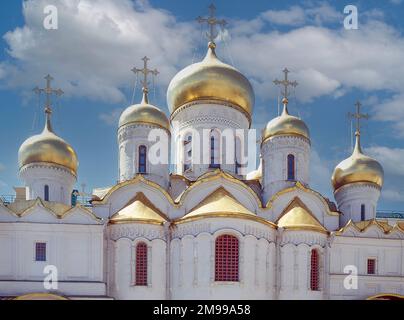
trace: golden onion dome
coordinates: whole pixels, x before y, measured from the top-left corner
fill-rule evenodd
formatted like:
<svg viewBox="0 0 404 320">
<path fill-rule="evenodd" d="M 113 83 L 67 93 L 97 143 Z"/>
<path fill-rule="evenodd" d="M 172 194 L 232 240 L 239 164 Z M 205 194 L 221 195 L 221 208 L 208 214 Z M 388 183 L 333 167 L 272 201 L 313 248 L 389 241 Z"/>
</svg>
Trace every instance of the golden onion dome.
<svg viewBox="0 0 404 320">
<path fill-rule="evenodd" d="M 33 136 L 27 139 L 21 146 L 18 153 L 19 165 L 20 169 L 27 165 L 35 163 L 48 163 L 62 166 L 68 169 L 73 175 L 77 176 L 78 162 L 76 153 L 72 147 L 68 143 L 53 132 L 50 120 L 50 113 L 47 113 L 45 127 L 41 134 Z"/>
<path fill-rule="evenodd" d="M 379 162 L 372 158 L 363 154 L 360 143 L 360 135 L 357 131 L 356 136 L 356 144 L 352 155 L 338 164 L 333 173 L 332 178 L 332 184 L 335 191 L 345 185 L 361 182 L 368 183 L 372 183 L 380 187 L 383 185 L 384 173 L 383 169 Z"/>
<path fill-rule="evenodd" d="M 215 50 L 215 44 L 211 42 L 206 56 L 201 62 L 195 63 L 187 67 L 178 73 L 170 82 L 167 94 L 167 101 L 171 114 L 180 107 L 189 102 L 200 100 L 217 100 L 232 104 L 244 111 L 250 119 L 252 112 L 255 99 L 253 88 L 247 78 L 235 68 L 220 61 L 216 55 Z"/>
<path fill-rule="evenodd" d="M 119 123 L 119 127 L 126 126 L 124 125 L 139 123 L 155 125 L 169 131 L 170 127 L 168 119 L 164 112 L 158 108 L 148 103 L 147 92 L 144 92 L 143 99 L 140 104 L 133 105 L 124 110 L 120 117 Z"/>
<path fill-rule="evenodd" d="M 287 99 L 283 99 L 284 107 L 283 111 L 281 115 L 271 120 L 266 126 L 263 132 L 262 141 L 264 141 L 274 136 L 287 135 L 291 135 L 298 136 L 306 138 L 310 140 L 310 135 L 309 130 L 306 124 L 300 119 L 296 117 L 289 114 L 287 107 Z"/>
</svg>

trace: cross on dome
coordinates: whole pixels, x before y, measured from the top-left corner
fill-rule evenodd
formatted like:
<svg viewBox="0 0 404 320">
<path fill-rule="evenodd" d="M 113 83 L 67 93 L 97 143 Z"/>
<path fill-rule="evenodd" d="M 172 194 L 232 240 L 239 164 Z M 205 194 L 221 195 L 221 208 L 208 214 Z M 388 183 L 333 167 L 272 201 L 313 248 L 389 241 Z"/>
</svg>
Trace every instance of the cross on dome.
<svg viewBox="0 0 404 320">
<path fill-rule="evenodd" d="M 41 93 L 45 93 L 46 97 L 45 108 L 45 112 L 46 114 L 50 114 L 52 113 L 51 104 L 51 95 L 54 94 L 58 96 L 60 96 L 64 94 L 64 92 L 60 89 L 54 89 L 51 87 L 51 83 L 54 78 L 48 74 L 44 79 L 46 80 L 46 87 L 44 88 L 40 88 L 36 87 L 32 90 L 37 94 L 40 95 Z"/>
<path fill-rule="evenodd" d="M 285 67 L 284 71 L 283 69 L 284 76 L 284 80 L 274 80 L 274 84 L 278 86 L 283 86 L 283 88 L 284 88 L 282 92 L 283 98 L 282 102 L 286 105 L 288 104 L 288 100 L 289 94 L 288 87 L 295 87 L 298 85 L 297 81 L 289 81 L 288 77 L 288 73 L 290 73 L 290 71 Z"/>
<path fill-rule="evenodd" d="M 32 90 L 37 94 L 40 95 L 41 93 L 45 93 L 46 97 L 45 108 L 44 110 L 46 115 L 45 128 L 47 130 L 53 132 L 50 117 L 52 113 L 51 102 L 51 97 L 53 93 L 57 96 L 61 96 L 65 93 L 60 89 L 54 89 L 51 87 L 51 83 L 54 78 L 48 74 L 44 79 L 46 80 L 46 87 L 44 88 L 40 88 L 36 87 Z"/>
<path fill-rule="evenodd" d="M 131 71 L 135 73 L 135 74 L 139 74 L 139 73 L 143 74 L 142 87 L 143 85 L 143 101 L 144 103 L 148 103 L 148 94 L 149 90 L 148 85 L 148 77 L 150 74 L 156 76 L 159 74 L 159 71 L 156 69 L 153 70 L 148 68 L 148 61 L 150 61 L 150 60 L 146 55 L 145 57 L 141 59 L 144 63 L 144 67 L 141 69 L 134 67 Z"/>
<path fill-rule="evenodd" d="M 361 133 L 361 125 L 360 121 L 363 119 L 367 120 L 369 119 L 369 115 L 367 114 L 361 113 L 361 109 L 362 105 L 360 101 L 357 101 L 355 105 L 356 107 L 356 113 L 348 113 L 349 118 L 352 119 L 356 119 L 356 135 L 360 135 Z"/>
<path fill-rule="evenodd" d="M 219 25 L 223 27 L 227 24 L 227 21 L 223 19 L 220 20 L 215 17 L 216 9 L 216 8 L 213 3 L 208 7 L 209 9 L 210 14 L 209 16 L 205 18 L 200 16 L 197 18 L 198 23 L 203 24 L 207 24 L 209 28 L 209 31 L 205 33 L 209 41 L 209 46 L 215 46 L 215 42 L 214 41 L 218 35 L 218 33 L 215 26 Z"/>
</svg>

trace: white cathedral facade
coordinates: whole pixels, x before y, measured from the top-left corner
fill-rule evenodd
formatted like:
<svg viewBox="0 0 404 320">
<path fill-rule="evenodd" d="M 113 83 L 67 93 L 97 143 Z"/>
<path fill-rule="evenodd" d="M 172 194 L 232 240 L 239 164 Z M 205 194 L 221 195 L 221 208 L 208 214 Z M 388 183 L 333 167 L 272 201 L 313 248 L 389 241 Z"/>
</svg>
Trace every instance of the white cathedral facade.
<svg viewBox="0 0 404 320">
<path fill-rule="evenodd" d="M 51 106 L 48 99 L 45 109 L 46 119 L 43 132 L 26 140 L 19 150 L 20 177 L 24 183 L 24 188 L 17 188 L 17 198 L 12 202 L 0 201 L 0 296 L 21 299 L 235 299 L 363 299 L 379 295 L 398 297 L 404 294 L 404 222 L 376 219 L 376 209 L 383 182 L 383 169 L 377 161 L 365 155 L 361 148 L 359 125 L 356 134 L 356 144 L 352 154 L 337 166 L 331 179 L 336 204 L 310 188 L 310 136 L 309 129 L 301 119 L 288 113 L 287 87 L 295 84 L 286 78 L 278 83 L 285 86 L 282 114 L 268 122 L 260 138 L 260 166 L 250 174 L 243 173 L 241 139 L 235 138 L 233 147 L 221 137 L 222 131 L 250 130 L 254 103 L 254 93 L 249 80 L 235 68 L 220 61 L 215 52 L 216 45 L 211 40 L 205 59 L 183 69 L 172 80 L 168 88 L 167 99 L 170 117 L 148 102 L 147 75 L 154 72 L 146 68 L 139 70 L 145 76 L 142 102 L 127 108 L 121 115 L 118 126 L 119 166 L 119 182 L 111 187 L 94 190 L 90 207 L 72 203 L 71 195 L 77 180 L 78 158 L 72 146 L 57 135 L 51 126 Z M 160 146 L 171 152 L 174 164 L 171 174 L 168 162 L 156 163 L 150 159 L 150 151 L 157 142 L 149 136 L 157 130 L 166 138 L 159 141 Z M 43 280 L 53 273 L 57 280 L 57 288 L 47 288 Z M 202 137 L 208 129 L 208 144 L 197 144 L 197 137 Z M 195 154 L 207 154 L 208 161 L 195 161 Z M 43 91 L 49 96 L 53 91 L 49 84 Z"/>
</svg>

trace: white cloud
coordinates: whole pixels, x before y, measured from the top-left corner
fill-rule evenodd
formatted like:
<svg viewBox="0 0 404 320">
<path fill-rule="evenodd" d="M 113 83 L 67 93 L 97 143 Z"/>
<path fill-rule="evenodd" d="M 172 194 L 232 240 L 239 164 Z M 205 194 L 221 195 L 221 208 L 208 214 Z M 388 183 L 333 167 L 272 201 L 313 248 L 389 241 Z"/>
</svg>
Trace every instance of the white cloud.
<svg viewBox="0 0 404 320">
<path fill-rule="evenodd" d="M 331 163 L 320 157 L 319 153 L 312 147 L 311 153 L 310 168 L 310 173 L 311 178 L 310 185 L 313 189 L 318 191 L 322 193 L 323 195 L 328 197 L 332 200 L 331 180 L 332 172 Z"/>
<path fill-rule="evenodd" d="M 280 25 L 290 25 L 295 26 L 304 24 L 306 20 L 305 11 L 299 6 L 293 6 L 286 10 L 277 10 L 279 11 L 271 10 L 267 11 L 262 14 L 262 18 L 263 18 L 272 23 Z"/>
<path fill-rule="evenodd" d="M 375 103 L 373 109 L 375 115 L 375 119 L 381 121 L 393 122 L 393 127 L 400 137 L 404 137 L 404 91 L 403 93 L 397 94 L 390 98 L 384 101 Z"/>
<path fill-rule="evenodd" d="M 390 148 L 383 146 L 376 146 L 370 147 L 365 149 L 367 153 L 379 161 L 382 165 L 386 173 L 393 176 L 397 176 L 404 177 L 404 149 L 396 148 Z M 404 184 L 403 187 L 404 189 Z"/>
<path fill-rule="evenodd" d="M 381 197 L 386 200 L 389 201 L 400 202 L 404 202 L 404 192 L 400 192 L 396 190 L 388 189 L 382 189 Z"/>
<path fill-rule="evenodd" d="M 132 85 L 134 76 L 130 71 L 134 65 L 142 65 L 140 58 L 147 55 L 152 59 L 150 65 L 158 67 L 161 73 L 156 83 L 166 85 L 171 77 L 175 74 L 178 65 L 181 65 L 189 59 L 192 52 L 191 36 L 199 34 L 193 31 L 193 24 L 180 23 L 168 12 L 153 8 L 145 2 L 125 0 L 29 0 L 24 3 L 23 11 L 25 25 L 5 34 L 4 38 L 9 46 L 8 53 L 14 59 L 16 70 L 9 75 L 8 85 L 29 88 L 40 82 L 46 73 L 51 73 L 56 81 L 56 85 L 61 86 L 68 95 L 83 96 L 91 99 L 116 102 L 123 100 L 123 94 L 120 88 Z M 58 8 L 59 30 L 45 30 L 42 25 L 44 17 L 43 6 L 53 4 Z"/>
<path fill-rule="evenodd" d="M 113 109 L 111 112 L 107 113 L 102 113 L 99 115 L 99 119 L 109 126 L 117 126 L 121 113 L 122 115 L 123 109 L 121 108 L 117 108 L 119 109 Z"/>
<path fill-rule="evenodd" d="M 403 182 L 404 176 L 404 149 L 400 148 L 390 148 L 383 146 L 373 146 L 375 147 L 365 148 L 366 153 L 370 155 L 379 161 L 383 167 L 385 172 L 385 182 L 384 184 L 386 188 L 382 189 L 382 198 L 388 201 L 400 202 L 404 202 L 404 186 Z"/>
</svg>

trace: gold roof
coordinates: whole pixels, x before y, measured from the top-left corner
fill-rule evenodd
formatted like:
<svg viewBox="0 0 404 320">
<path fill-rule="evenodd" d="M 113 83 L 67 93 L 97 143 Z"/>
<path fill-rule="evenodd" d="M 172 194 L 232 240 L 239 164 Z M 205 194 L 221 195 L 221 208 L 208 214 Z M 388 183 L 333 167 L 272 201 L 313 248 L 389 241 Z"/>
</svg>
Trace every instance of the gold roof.
<svg viewBox="0 0 404 320">
<path fill-rule="evenodd" d="M 167 94 L 167 101 L 171 113 L 183 105 L 190 102 L 200 100 L 217 100 L 230 103 L 240 108 L 251 117 L 252 112 L 255 99 L 253 89 L 248 79 L 235 68 L 220 61 L 216 55 L 214 43 L 210 43 L 206 57 L 200 62 L 190 65 L 178 73 L 172 80 L 169 86 Z"/>
<path fill-rule="evenodd" d="M 383 185 L 384 173 L 382 166 L 374 159 L 363 154 L 360 143 L 360 134 L 356 132 L 356 142 L 354 150 L 351 156 L 338 164 L 333 173 L 331 181 L 335 191 L 341 187 L 348 184 L 362 182 L 375 184 L 380 187 Z"/>
<path fill-rule="evenodd" d="M 274 136 L 285 135 L 301 136 L 305 138 L 310 139 L 310 135 L 309 130 L 305 123 L 300 119 L 296 117 L 289 114 L 287 107 L 287 99 L 284 99 L 284 106 L 283 111 L 281 115 L 271 120 L 266 126 L 263 132 L 262 137 L 262 142 Z"/>
<path fill-rule="evenodd" d="M 140 192 L 120 210 L 110 218 L 110 224 L 115 224 L 136 222 L 140 222 L 154 224 L 162 224 L 167 221 L 166 217 L 159 209 L 154 206 L 151 202 L 144 194 Z"/>
<path fill-rule="evenodd" d="M 291 202 L 285 209 L 279 218 L 277 222 L 278 227 L 295 230 L 309 230 L 321 232 L 327 232 L 323 225 L 319 222 L 311 212 L 299 198 L 295 197 Z"/>
<path fill-rule="evenodd" d="M 256 216 L 255 214 L 246 208 L 241 204 L 226 190 L 222 187 L 221 187 L 215 191 L 208 196 L 200 203 L 186 214 L 183 218 L 188 218 L 201 215 L 220 214 L 232 214 L 249 215 Z"/>
<path fill-rule="evenodd" d="M 351 220 L 348 221 L 345 226 L 340 229 L 336 232 L 337 236 L 342 234 L 350 227 L 352 227 L 361 233 L 366 232 L 367 229 L 373 226 L 375 226 L 381 231 L 385 234 L 389 234 L 395 231 L 404 232 L 404 224 L 403 226 L 401 222 L 398 222 L 393 226 L 388 223 L 389 222 L 385 220 L 373 219 L 369 219 L 371 220 L 366 220 L 362 221 L 354 222 Z"/>
<path fill-rule="evenodd" d="M 168 119 L 164 112 L 158 108 L 148 103 L 147 93 L 144 93 L 142 103 L 130 106 L 121 114 L 119 122 L 119 127 L 121 127 L 130 124 L 137 123 L 150 124 L 158 126 L 169 131 L 170 127 Z"/>
<path fill-rule="evenodd" d="M 53 132 L 50 120 L 50 116 L 48 112 L 44 129 L 41 134 L 30 137 L 21 145 L 18 155 L 20 169 L 26 165 L 34 163 L 49 163 L 59 165 L 69 169 L 73 175 L 77 176 L 78 162 L 76 153 L 74 150 L 66 141 L 59 137 Z"/>
</svg>

